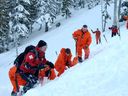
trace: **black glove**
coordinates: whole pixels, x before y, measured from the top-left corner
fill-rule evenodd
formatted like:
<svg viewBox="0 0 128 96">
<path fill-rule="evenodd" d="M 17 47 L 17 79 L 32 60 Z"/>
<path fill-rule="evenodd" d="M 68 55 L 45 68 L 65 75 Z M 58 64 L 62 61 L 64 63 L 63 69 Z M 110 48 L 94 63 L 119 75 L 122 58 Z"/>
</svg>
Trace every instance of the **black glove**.
<svg viewBox="0 0 128 96">
<path fill-rule="evenodd" d="M 66 65 L 69 69 L 70 67 L 70 63 L 68 62 L 66 62 Z"/>
<path fill-rule="evenodd" d="M 48 77 L 50 76 L 51 72 L 50 70 L 49 70 L 45 72 L 45 76 Z"/>
<path fill-rule="evenodd" d="M 44 69 L 45 68 L 44 64 L 39 64 L 38 69 L 39 70 Z"/>
<path fill-rule="evenodd" d="M 28 69 L 37 70 L 39 68 L 36 66 L 32 66 L 28 63 L 27 64 L 26 62 L 24 66 Z"/>
<path fill-rule="evenodd" d="M 25 68 L 30 69 L 31 67 L 32 66 L 28 63 L 26 63 L 24 64 Z"/>
<path fill-rule="evenodd" d="M 50 68 L 54 68 L 54 64 L 52 62 L 48 61 L 47 60 L 46 65 L 48 65 Z"/>
</svg>

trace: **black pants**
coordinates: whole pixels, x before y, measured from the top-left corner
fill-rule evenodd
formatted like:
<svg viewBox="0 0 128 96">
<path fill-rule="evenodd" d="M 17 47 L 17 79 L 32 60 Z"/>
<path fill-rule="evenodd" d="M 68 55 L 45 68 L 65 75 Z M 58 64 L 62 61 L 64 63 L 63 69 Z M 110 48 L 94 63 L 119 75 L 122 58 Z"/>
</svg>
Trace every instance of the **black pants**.
<svg viewBox="0 0 128 96">
<path fill-rule="evenodd" d="M 38 78 L 32 74 L 25 73 L 21 72 L 20 74 L 22 78 L 23 79 L 27 82 L 25 86 L 23 88 L 25 94 L 27 91 L 28 90 L 32 88 L 33 88 L 33 87 L 37 82 Z"/>
<path fill-rule="evenodd" d="M 113 33 L 113 31 L 111 37 L 116 36 L 117 33 Z"/>
</svg>

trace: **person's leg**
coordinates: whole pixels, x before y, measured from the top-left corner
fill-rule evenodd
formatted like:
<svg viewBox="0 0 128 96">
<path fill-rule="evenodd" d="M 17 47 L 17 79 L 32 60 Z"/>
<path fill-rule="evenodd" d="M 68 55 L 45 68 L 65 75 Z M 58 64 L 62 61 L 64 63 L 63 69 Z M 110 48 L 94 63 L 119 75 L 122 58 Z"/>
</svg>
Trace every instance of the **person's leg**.
<svg viewBox="0 0 128 96">
<path fill-rule="evenodd" d="M 84 48 L 85 55 L 84 59 L 88 59 L 90 54 L 90 49 L 88 48 Z"/>
<path fill-rule="evenodd" d="M 13 87 L 13 89 L 12 93 L 17 93 L 17 87 L 15 79 L 15 75 L 17 68 L 15 66 L 13 67 L 9 70 L 9 76 L 11 83 Z M 18 86 L 18 91 L 19 89 L 19 84 Z"/>
<path fill-rule="evenodd" d="M 34 76 L 34 75 L 22 73 L 20 75 L 22 78 L 23 79 L 27 82 L 26 83 L 24 87 L 23 86 L 23 90 L 24 92 L 22 93 L 26 93 L 27 91 L 28 90 L 32 88 L 37 82 L 37 77 Z"/>
<path fill-rule="evenodd" d="M 82 48 L 83 47 L 79 46 L 78 45 L 77 50 L 78 56 L 77 54 L 78 58 L 79 63 L 80 62 L 84 61 L 82 59 Z"/>
<path fill-rule="evenodd" d="M 57 74 L 58 78 L 61 74 L 63 74 L 65 70 L 64 68 L 60 68 L 58 71 L 58 76 Z"/>
<path fill-rule="evenodd" d="M 99 40 L 98 36 L 96 36 L 96 44 L 98 44 L 98 40 Z"/>
</svg>

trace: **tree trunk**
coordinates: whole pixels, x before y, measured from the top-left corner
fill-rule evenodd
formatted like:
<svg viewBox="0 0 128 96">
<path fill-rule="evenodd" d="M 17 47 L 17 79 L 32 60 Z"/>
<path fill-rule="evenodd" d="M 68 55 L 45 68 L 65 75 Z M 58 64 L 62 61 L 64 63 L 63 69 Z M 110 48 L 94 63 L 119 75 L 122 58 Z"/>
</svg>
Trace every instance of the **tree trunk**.
<svg viewBox="0 0 128 96">
<path fill-rule="evenodd" d="M 113 21 L 113 25 L 117 26 L 117 0 L 114 0 L 114 16 Z"/>
</svg>

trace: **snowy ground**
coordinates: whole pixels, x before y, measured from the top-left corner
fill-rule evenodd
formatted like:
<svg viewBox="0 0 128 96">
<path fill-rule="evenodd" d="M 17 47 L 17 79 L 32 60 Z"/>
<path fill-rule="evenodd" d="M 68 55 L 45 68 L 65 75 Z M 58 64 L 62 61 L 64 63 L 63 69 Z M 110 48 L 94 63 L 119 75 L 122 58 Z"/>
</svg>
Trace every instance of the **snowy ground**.
<svg viewBox="0 0 128 96">
<path fill-rule="evenodd" d="M 121 26 L 121 38 L 118 37 L 110 38 L 110 34 L 111 35 L 109 30 L 107 30 L 105 34 L 108 40 L 107 44 L 102 36 L 102 44 L 98 45 L 95 44 L 95 37 L 92 33 L 93 40 L 92 44 L 90 47 L 91 51 L 90 58 L 86 61 L 71 68 L 67 70 L 66 71 L 61 77 L 57 78 L 53 81 L 51 81 L 43 86 L 39 86 L 27 92 L 24 96 L 128 96 L 128 75 L 127 77 L 128 71 L 128 57 L 127 53 L 128 45 L 127 43 L 128 39 L 128 30 L 125 29 L 125 26 Z M 101 23 L 100 6 L 99 6 L 89 10 L 83 9 L 77 12 L 74 12 L 73 17 L 66 20 L 62 22 L 62 26 L 59 27 L 50 31 L 45 34 L 40 32 L 40 36 L 36 36 L 31 40 L 25 41 L 27 42 L 23 46 L 19 47 L 19 51 L 22 52 L 26 46 L 32 44 L 36 45 L 39 40 L 42 39 L 48 42 L 48 48 L 46 54 L 46 58 L 54 63 L 57 57 L 56 53 L 56 50 L 59 54 L 59 52 L 62 47 L 67 48 L 67 47 L 71 48 L 74 57 L 75 53 L 75 43 L 73 39 L 72 38 L 72 33 L 79 28 L 84 24 L 88 25 L 90 31 L 90 28 L 94 30 L 98 27 L 101 31 Z M 1 60 L 0 61 L 0 81 L 1 79 L 0 86 L 0 96 L 9 96 L 12 89 L 12 87 L 8 77 L 8 71 L 11 66 L 13 66 L 13 61 L 15 58 L 15 49 L 0 55 Z M 113 13 L 111 9 L 113 8 L 112 4 L 110 8 L 109 9 L 109 13 Z M 113 21 L 109 21 L 108 26 L 111 26 L 112 22 Z"/>
</svg>

